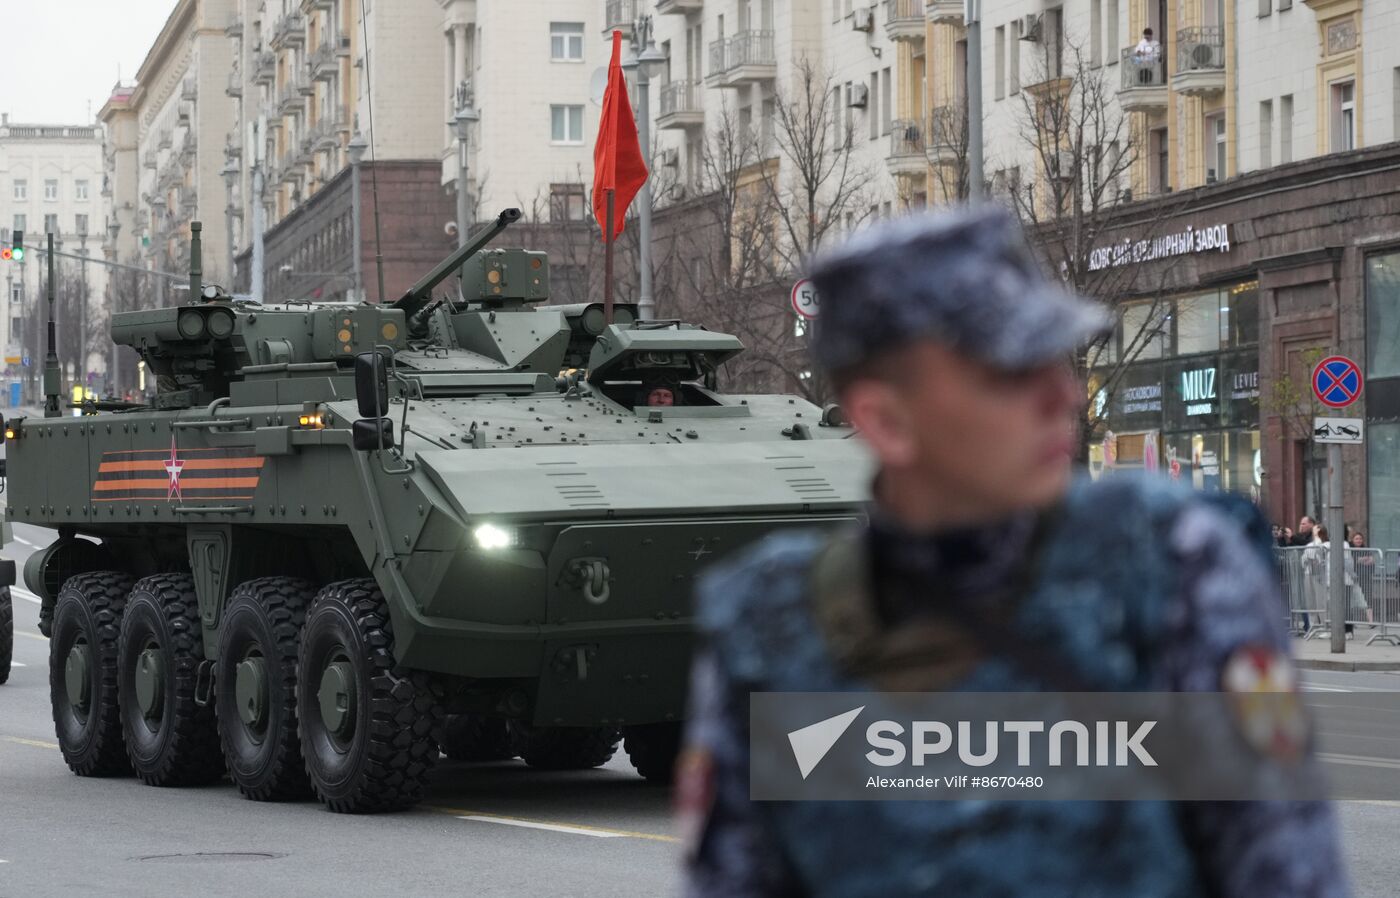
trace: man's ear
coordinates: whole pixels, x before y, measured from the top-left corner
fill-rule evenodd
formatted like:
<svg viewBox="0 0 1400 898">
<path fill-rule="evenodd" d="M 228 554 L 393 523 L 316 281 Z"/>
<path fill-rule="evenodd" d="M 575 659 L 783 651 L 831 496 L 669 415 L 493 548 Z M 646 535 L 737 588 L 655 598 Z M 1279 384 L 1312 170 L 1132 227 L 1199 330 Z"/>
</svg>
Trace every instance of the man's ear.
<svg viewBox="0 0 1400 898">
<path fill-rule="evenodd" d="M 902 467 L 911 464 L 917 456 L 917 443 L 911 410 L 898 389 L 893 385 L 878 379 L 861 379 L 850 384 L 842 393 L 840 400 L 842 408 L 855 428 L 872 448 L 883 467 Z"/>
</svg>

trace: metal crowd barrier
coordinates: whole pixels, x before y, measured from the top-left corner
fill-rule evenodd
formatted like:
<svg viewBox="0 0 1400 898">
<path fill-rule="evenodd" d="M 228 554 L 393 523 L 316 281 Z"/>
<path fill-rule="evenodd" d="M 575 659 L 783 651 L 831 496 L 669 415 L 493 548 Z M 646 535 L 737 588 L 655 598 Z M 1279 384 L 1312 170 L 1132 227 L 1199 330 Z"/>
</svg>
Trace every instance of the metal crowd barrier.
<svg viewBox="0 0 1400 898">
<path fill-rule="evenodd" d="M 1400 550 L 1388 550 L 1346 547 L 1344 589 L 1347 599 L 1344 624 L 1357 632 L 1368 631 L 1367 645 L 1379 641 L 1400 645 Z M 1333 623 L 1328 608 L 1329 570 L 1330 563 L 1329 550 L 1319 545 L 1276 549 L 1276 565 L 1283 593 L 1287 601 L 1289 630 L 1306 639 L 1330 636 Z"/>
</svg>

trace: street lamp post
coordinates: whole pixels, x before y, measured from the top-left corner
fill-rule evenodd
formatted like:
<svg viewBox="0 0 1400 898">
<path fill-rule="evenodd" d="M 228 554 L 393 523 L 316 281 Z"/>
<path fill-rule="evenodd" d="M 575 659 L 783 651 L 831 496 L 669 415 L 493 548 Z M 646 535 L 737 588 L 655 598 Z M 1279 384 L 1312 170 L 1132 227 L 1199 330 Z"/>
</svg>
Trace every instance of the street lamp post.
<svg viewBox="0 0 1400 898">
<path fill-rule="evenodd" d="M 352 170 L 352 260 L 354 301 L 358 302 L 363 301 L 361 222 L 362 210 L 360 165 L 369 144 L 357 130 L 348 143 L 346 148 Z"/>
<path fill-rule="evenodd" d="M 631 36 L 631 55 L 621 63 L 624 70 L 635 71 L 637 92 L 636 112 L 639 141 L 649 175 L 638 194 L 639 256 L 639 318 L 650 319 L 654 317 L 654 301 L 652 289 L 651 252 L 651 219 L 653 199 L 650 173 L 652 166 L 650 135 L 649 97 L 650 67 L 666 62 L 667 56 L 656 47 L 652 34 L 653 27 L 650 15 L 641 15 L 634 21 Z"/>
<path fill-rule="evenodd" d="M 113 395 L 119 398 L 123 395 L 120 382 L 119 361 L 118 347 L 115 341 L 111 341 L 109 369 L 109 376 L 112 386 Z M 118 282 L 115 272 L 109 274 L 107 284 L 109 307 L 114 314 L 118 309 Z M 108 237 L 113 262 L 117 255 L 116 243 L 120 229 L 120 225 L 114 214 L 107 226 Z"/>
<path fill-rule="evenodd" d="M 88 302 L 87 257 L 86 243 L 88 236 L 85 220 L 80 218 L 81 227 L 79 231 L 80 247 L 80 306 L 78 334 L 79 357 L 76 364 L 75 380 L 86 386 L 89 360 L 88 356 L 89 342 L 87 314 Z"/>
<path fill-rule="evenodd" d="M 235 244 L 233 223 L 234 219 L 234 191 L 241 173 L 232 156 L 226 156 L 226 163 L 220 173 L 224 179 L 226 187 L 226 257 L 228 269 L 228 277 L 229 289 L 233 289 L 235 262 Z"/>
<path fill-rule="evenodd" d="M 471 221 L 468 174 L 468 162 L 470 126 L 479 120 L 479 114 L 473 104 L 473 94 L 469 82 L 463 81 L 457 91 L 457 109 L 453 118 L 449 123 L 453 128 L 458 146 L 458 165 L 456 194 L 457 206 L 457 244 L 459 248 L 465 245 Z"/>
</svg>

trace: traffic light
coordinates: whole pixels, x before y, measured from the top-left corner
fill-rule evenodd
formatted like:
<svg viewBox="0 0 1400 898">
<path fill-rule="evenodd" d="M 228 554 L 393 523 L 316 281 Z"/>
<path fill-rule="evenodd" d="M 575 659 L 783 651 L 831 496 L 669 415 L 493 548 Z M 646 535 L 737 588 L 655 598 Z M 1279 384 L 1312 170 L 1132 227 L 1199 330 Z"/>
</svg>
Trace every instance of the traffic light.
<svg viewBox="0 0 1400 898">
<path fill-rule="evenodd" d="M 24 231 L 20 230 L 13 231 L 12 246 L 4 248 L 0 253 L 0 258 L 6 260 L 23 261 L 25 251 L 23 244 Z"/>
</svg>

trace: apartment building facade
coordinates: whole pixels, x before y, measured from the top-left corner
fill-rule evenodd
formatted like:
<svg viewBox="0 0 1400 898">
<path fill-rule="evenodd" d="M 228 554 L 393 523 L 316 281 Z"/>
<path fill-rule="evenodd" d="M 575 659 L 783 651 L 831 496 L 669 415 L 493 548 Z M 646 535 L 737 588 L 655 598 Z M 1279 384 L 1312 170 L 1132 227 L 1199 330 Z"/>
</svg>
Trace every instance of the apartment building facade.
<svg viewBox="0 0 1400 898">
<path fill-rule="evenodd" d="M 109 136 L 111 148 L 105 165 L 120 228 L 110 250 L 122 261 L 136 260 L 149 268 L 177 272 L 187 267 L 191 221 L 202 220 L 205 245 L 225 246 L 228 238 L 225 210 L 228 199 L 222 172 L 227 135 L 234 125 L 234 109 L 224 90 L 233 60 L 224 31 L 234 0 L 178 0 L 130 85 L 119 85 L 98 115 Z M 206 276 L 212 281 L 230 282 L 231 276 L 225 255 L 213 253 L 206 256 Z M 169 281 L 157 278 L 149 285 L 158 300 L 167 296 Z"/>
<path fill-rule="evenodd" d="M 0 261 L 0 277 L 4 282 L 0 300 L 0 361 L 1 403 L 7 406 L 34 398 L 41 357 L 35 358 L 41 346 L 48 309 L 44 300 L 45 260 L 40 251 L 46 244 L 46 234 L 53 234 L 57 252 L 100 259 L 106 238 L 109 207 L 103 173 L 103 131 L 94 124 L 74 125 L 11 123 L 6 115 L 0 115 L 0 246 L 11 248 L 18 232 L 23 232 L 24 259 Z M 67 295 L 79 296 L 86 286 L 86 300 L 79 299 L 75 315 L 65 316 L 62 325 L 78 328 L 84 309 L 94 322 L 100 318 L 108 279 L 101 265 L 83 264 L 81 258 L 58 257 Z M 107 355 L 94 350 L 86 360 L 67 359 L 69 375 L 85 380 L 91 374 L 98 388 L 107 366 Z"/>
</svg>

